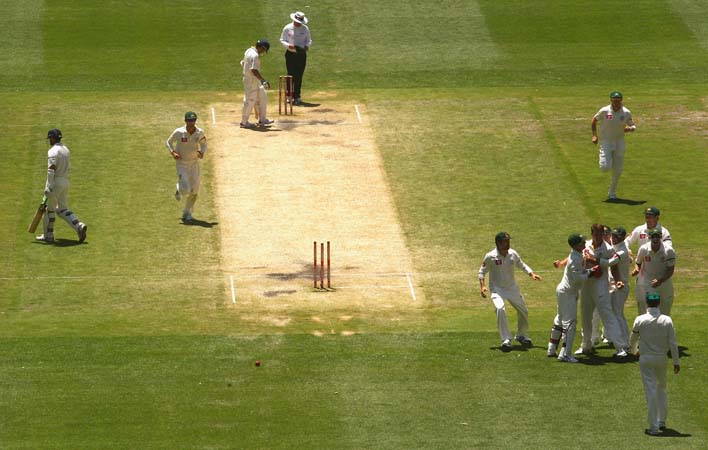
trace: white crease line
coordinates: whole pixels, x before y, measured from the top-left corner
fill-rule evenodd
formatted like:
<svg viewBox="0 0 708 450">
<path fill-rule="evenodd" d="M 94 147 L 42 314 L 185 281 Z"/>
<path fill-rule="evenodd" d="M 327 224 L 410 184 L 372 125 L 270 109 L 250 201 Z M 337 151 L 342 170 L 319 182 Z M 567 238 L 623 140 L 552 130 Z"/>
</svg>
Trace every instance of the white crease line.
<svg viewBox="0 0 708 450">
<path fill-rule="evenodd" d="M 216 120 L 215 109 L 213 106 L 211 109 L 212 120 L 212 124 L 216 125 Z"/>
<path fill-rule="evenodd" d="M 230 283 L 232 302 L 234 304 L 236 304 L 236 299 L 234 283 L 234 279 L 233 275 L 230 275 Z"/>
<path fill-rule="evenodd" d="M 359 105 L 355 105 L 354 107 L 355 109 L 358 121 L 361 125 L 362 122 L 363 124 L 362 119 L 358 106 Z"/>
<path fill-rule="evenodd" d="M 415 292 L 413 284 L 410 273 L 406 273 L 406 277 L 413 301 L 415 302 L 417 301 Z"/>
</svg>

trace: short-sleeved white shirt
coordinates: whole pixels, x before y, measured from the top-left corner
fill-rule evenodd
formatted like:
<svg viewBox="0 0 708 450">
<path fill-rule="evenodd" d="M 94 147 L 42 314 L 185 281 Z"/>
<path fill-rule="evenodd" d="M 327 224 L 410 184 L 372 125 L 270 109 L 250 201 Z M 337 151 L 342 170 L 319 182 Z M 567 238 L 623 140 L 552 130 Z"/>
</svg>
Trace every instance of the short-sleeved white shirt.
<svg viewBox="0 0 708 450">
<path fill-rule="evenodd" d="M 641 246 L 637 254 L 637 263 L 641 265 L 637 280 L 637 284 L 644 286 L 651 286 L 651 280 L 663 277 L 667 269 L 675 265 L 676 257 L 674 249 L 666 244 L 662 243 L 658 251 L 654 252 L 651 248 L 651 241 Z M 670 278 L 664 282 L 666 284 L 672 281 Z"/>
<path fill-rule="evenodd" d="M 507 289 L 517 287 L 514 275 L 514 265 L 529 275 L 533 272 L 531 268 L 523 262 L 519 254 L 514 249 L 509 249 L 506 256 L 502 256 L 496 248 L 486 254 L 478 273 L 479 279 L 484 279 L 486 273 L 489 273 L 489 286 L 492 291 L 496 288 Z"/>
<path fill-rule="evenodd" d="M 186 125 L 174 130 L 166 142 L 166 148 L 179 154 L 180 159 L 176 161 L 186 163 L 194 161 L 198 159 L 197 152 L 205 153 L 207 149 L 207 143 L 205 133 L 201 128 L 197 127 L 195 132 L 191 134 L 187 131 Z"/>
<path fill-rule="evenodd" d="M 244 79 L 248 79 L 252 78 L 258 80 L 255 76 L 252 71 L 252 69 L 257 69 L 260 73 L 260 55 L 255 47 L 249 47 L 244 54 L 244 58 L 241 63 L 243 68 L 243 75 Z"/>
<path fill-rule="evenodd" d="M 602 108 L 596 113 L 594 117 L 600 125 L 600 141 L 620 141 L 624 139 L 624 129 L 628 122 L 632 121 L 632 116 L 630 111 L 622 105 L 619 111 L 613 111 L 612 106 L 609 105 Z"/>
<path fill-rule="evenodd" d="M 635 227 L 635 228 L 626 240 L 628 246 L 632 245 L 636 242 L 638 242 L 638 248 L 650 241 L 648 234 L 649 229 L 646 223 Z M 656 228 L 662 232 L 662 241 L 668 245 L 672 247 L 672 239 L 669 230 L 657 223 Z"/>
</svg>

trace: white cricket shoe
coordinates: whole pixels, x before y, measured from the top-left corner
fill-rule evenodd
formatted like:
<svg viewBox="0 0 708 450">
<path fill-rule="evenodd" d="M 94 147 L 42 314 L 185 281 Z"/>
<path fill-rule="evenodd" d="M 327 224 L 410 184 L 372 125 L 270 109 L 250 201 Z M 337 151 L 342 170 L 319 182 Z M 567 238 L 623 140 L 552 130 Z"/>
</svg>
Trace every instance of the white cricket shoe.
<svg viewBox="0 0 708 450">
<path fill-rule="evenodd" d="M 621 349 L 619 350 L 612 355 L 615 357 L 621 358 L 625 358 L 629 355 L 628 354 L 625 349 Z"/>
<path fill-rule="evenodd" d="M 263 127 L 270 125 L 274 123 L 274 120 L 266 119 L 264 120 L 259 120 L 258 125 L 258 126 Z"/>
<path fill-rule="evenodd" d="M 182 220 L 185 222 L 189 222 L 193 221 L 193 218 L 191 214 L 189 213 L 184 213 L 182 216 Z"/>
<path fill-rule="evenodd" d="M 240 123 L 240 128 L 252 129 L 257 127 L 256 126 L 256 125 L 252 123 L 248 122 L 244 123 Z"/>
<path fill-rule="evenodd" d="M 557 359 L 561 362 L 572 363 L 578 363 L 578 359 L 572 356 L 568 356 L 564 355 L 563 356 L 559 356 Z"/>
<path fill-rule="evenodd" d="M 507 339 L 503 341 L 501 345 L 501 350 L 504 352 L 509 352 L 512 350 L 512 346 L 510 340 Z"/>
<path fill-rule="evenodd" d="M 80 222 L 78 226 L 77 232 L 79 240 L 79 242 L 83 242 L 86 240 L 87 234 L 87 225 L 82 222 Z"/>
<path fill-rule="evenodd" d="M 516 338 L 515 339 L 524 346 L 525 346 L 529 347 L 533 345 L 532 341 L 529 337 L 525 336 L 516 336 Z"/>
<path fill-rule="evenodd" d="M 49 243 L 54 243 L 55 241 L 53 235 L 47 235 L 43 234 L 39 236 L 36 236 L 36 240 L 40 242 Z"/>
<path fill-rule="evenodd" d="M 594 351 L 593 349 L 587 350 L 589 349 L 584 349 L 581 345 L 581 347 L 577 349 L 574 353 L 576 355 L 591 355 L 595 352 Z"/>
</svg>

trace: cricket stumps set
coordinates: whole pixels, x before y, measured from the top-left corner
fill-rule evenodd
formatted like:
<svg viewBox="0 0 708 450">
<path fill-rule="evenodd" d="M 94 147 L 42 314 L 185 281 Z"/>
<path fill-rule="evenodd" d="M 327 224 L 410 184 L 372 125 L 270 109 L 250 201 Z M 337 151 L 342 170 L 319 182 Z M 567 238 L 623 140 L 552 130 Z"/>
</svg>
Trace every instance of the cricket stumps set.
<svg viewBox="0 0 708 450">
<path fill-rule="evenodd" d="M 320 243 L 320 254 L 319 267 L 318 264 L 318 245 L 317 241 L 313 241 L 313 284 L 315 289 L 318 289 L 318 280 L 319 282 L 319 290 L 325 290 L 324 279 L 325 281 L 325 242 Z M 326 290 L 331 290 L 331 276 L 330 253 L 330 242 L 326 241 L 326 273 L 327 283 Z"/>
<path fill-rule="evenodd" d="M 279 75 L 279 81 L 278 85 L 279 89 L 279 114 L 282 115 L 284 110 L 284 115 L 293 115 L 293 103 L 292 99 L 293 87 L 293 77 L 290 75 Z M 289 112 L 287 111 L 289 106 Z"/>
</svg>

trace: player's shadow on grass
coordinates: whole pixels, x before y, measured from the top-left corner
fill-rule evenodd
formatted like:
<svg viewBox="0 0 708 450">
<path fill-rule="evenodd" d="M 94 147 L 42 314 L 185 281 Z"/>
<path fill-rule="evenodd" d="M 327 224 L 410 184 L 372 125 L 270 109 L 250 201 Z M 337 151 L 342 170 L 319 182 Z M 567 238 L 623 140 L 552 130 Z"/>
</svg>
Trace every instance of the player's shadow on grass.
<svg viewBox="0 0 708 450">
<path fill-rule="evenodd" d="M 86 244 L 89 242 L 80 242 L 76 240 L 62 239 L 57 239 L 52 243 L 48 244 L 43 242 L 37 241 L 32 242 L 36 244 L 52 246 L 59 247 L 71 247 Z"/>
<path fill-rule="evenodd" d="M 296 107 L 318 107 L 322 105 L 318 103 L 301 102 L 301 103 L 293 105 Z"/>
<path fill-rule="evenodd" d="M 616 199 L 607 199 L 603 202 L 607 203 L 622 204 L 635 206 L 637 205 L 641 205 L 646 203 L 646 200 L 635 200 L 619 198 L 614 198 Z"/>
<path fill-rule="evenodd" d="M 657 435 L 651 437 L 692 437 L 692 435 L 679 432 L 680 431 L 670 428 L 666 428 L 666 429 L 662 431 Z"/>
<path fill-rule="evenodd" d="M 196 219 L 192 219 L 191 221 L 186 221 L 182 220 L 180 225 L 189 226 L 197 226 L 205 228 L 213 228 L 213 227 L 218 225 L 218 222 L 209 222 Z"/>
</svg>

